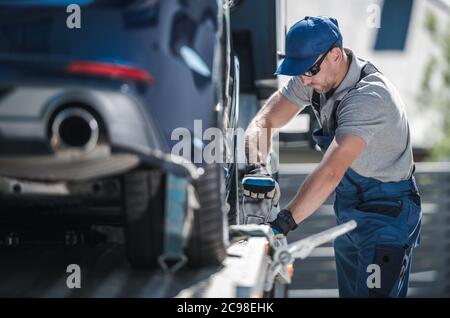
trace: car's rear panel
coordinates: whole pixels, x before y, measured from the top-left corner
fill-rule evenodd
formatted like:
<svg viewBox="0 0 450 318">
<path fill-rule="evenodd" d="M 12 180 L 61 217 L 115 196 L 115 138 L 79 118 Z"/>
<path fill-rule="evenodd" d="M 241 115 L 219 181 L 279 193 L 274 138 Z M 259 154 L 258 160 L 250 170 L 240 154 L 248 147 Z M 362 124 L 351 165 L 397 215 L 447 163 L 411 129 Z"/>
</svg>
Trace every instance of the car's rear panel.
<svg viewBox="0 0 450 318">
<path fill-rule="evenodd" d="M 213 65 L 217 26 L 217 2 L 212 0 L 200 1 L 82 1 L 81 12 L 81 28 L 69 29 L 66 24 L 70 14 L 63 5 L 34 6 L 0 6 L 0 86 L 10 90 L 6 95 L 8 103 L 14 100 L 23 104 L 15 113 L 10 108 L 0 115 L 0 135 L 11 134 L 21 134 L 21 142 L 28 143 L 26 131 L 33 132 L 36 141 L 44 139 L 45 123 L 33 123 L 38 113 L 41 121 L 47 119 L 49 105 L 62 94 L 74 94 L 82 99 L 104 98 L 109 117 L 105 119 L 108 132 L 119 131 L 112 142 L 119 138 L 118 143 L 130 145 L 136 149 L 143 146 L 148 149 L 155 145 L 150 136 L 141 136 L 142 132 L 130 132 L 127 126 L 136 118 L 136 113 L 143 111 L 145 117 L 157 118 L 157 129 L 161 138 L 160 145 L 165 152 L 170 151 L 172 131 L 180 126 L 193 131 L 194 119 L 202 120 L 203 129 L 210 127 L 215 100 L 215 88 L 213 84 Z M 82 62 L 120 66 L 148 74 L 148 81 L 114 75 L 108 76 L 86 72 L 72 72 L 71 64 Z M 29 122 L 22 133 L 9 132 L 11 118 L 19 119 L 23 114 Z M 137 100 L 143 110 L 129 109 L 129 114 L 123 114 L 128 100 Z M 141 130 L 138 124 L 131 130 Z M 119 120 L 128 122 L 120 125 Z M 0 108 L 4 108 L 2 98 Z M 9 142 L 3 138 L 3 143 Z"/>
<path fill-rule="evenodd" d="M 16 1 L 13 5 L 0 6 L 0 175 L 41 180 L 70 180 L 87 176 L 67 168 L 77 166 L 68 161 L 64 165 L 67 155 L 59 155 L 54 143 L 53 126 L 60 113 L 68 109 L 83 109 L 96 119 L 100 134 L 99 141 L 102 152 L 95 158 L 88 157 L 92 165 L 90 178 L 112 174 L 133 166 L 133 159 L 125 165 L 123 158 L 111 162 L 108 169 L 101 169 L 104 151 L 113 155 L 127 153 L 150 159 L 155 152 L 169 153 L 172 145 L 178 141 L 171 138 L 174 130 L 181 127 L 194 131 L 194 120 L 201 120 L 203 131 L 211 126 L 216 91 L 213 83 L 213 63 L 217 28 L 216 1 L 81 1 L 81 28 L 70 29 L 66 24 L 69 16 L 63 1 L 59 4 L 18 6 Z M 40 155 L 57 157 L 58 164 L 50 160 L 44 160 L 49 164 L 45 168 L 29 158 Z M 27 1 L 41 4 L 47 1 Z M 74 160 L 86 160 L 82 155 Z"/>
<path fill-rule="evenodd" d="M 4 5 L 5 1 L 0 1 L 0 201 L 5 209 L 0 216 L 24 221 L 23 212 L 28 215 L 27 220 L 33 220 L 32 216 L 77 217 L 89 222 L 111 222 L 120 221 L 123 195 L 121 185 L 123 175 L 138 167 L 179 170 L 175 163 L 172 167 L 168 155 L 172 146 L 178 140 L 171 140 L 172 130 L 181 127 L 193 131 L 194 120 L 202 120 L 203 131 L 211 126 L 216 100 L 216 88 L 213 83 L 213 64 L 217 40 L 217 1 L 82 1 L 88 5 L 81 5 L 81 29 L 69 29 L 66 24 L 68 16 L 65 5 L 16 5 L 20 2 L 9 1 L 12 5 Z M 79 140 L 85 132 L 88 136 L 84 144 Z M 59 128 L 66 124 L 67 129 Z"/>
</svg>

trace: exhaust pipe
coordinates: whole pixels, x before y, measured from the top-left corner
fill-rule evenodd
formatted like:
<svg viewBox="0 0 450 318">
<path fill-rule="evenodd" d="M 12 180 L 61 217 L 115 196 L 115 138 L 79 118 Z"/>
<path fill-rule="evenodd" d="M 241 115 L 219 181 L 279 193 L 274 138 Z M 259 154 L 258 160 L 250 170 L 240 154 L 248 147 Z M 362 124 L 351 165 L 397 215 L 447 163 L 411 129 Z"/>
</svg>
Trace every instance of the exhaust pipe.
<svg viewBox="0 0 450 318">
<path fill-rule="evenodd" d="M 60 150 L 65 149 L 82 150 L 80 151 L 88 152 L 94 149 L 98 143 L 99 137 L 99 124 L 93 115 L 85 109 L 79 108 L 68 108 L 58 113 L 55 118 L 51 127 L 52 133 L 51 143 L 54 149 Z"/>
</svg>

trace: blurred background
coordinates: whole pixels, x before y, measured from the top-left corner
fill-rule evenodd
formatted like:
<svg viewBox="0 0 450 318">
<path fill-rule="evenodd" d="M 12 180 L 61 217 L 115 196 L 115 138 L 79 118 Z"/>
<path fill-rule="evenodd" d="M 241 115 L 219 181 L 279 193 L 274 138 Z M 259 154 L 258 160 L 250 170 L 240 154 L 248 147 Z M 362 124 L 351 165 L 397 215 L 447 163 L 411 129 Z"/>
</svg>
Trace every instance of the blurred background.
<svg viewBox="0 0 450 318">
<path fill-rule="evenodd" d="M 275 78 L 272 74 L 279 61 L 273 51 L 284 51 L 284 37 L 290 26 L 305 16 L 326 15 L 337 18 L 344 37 L 344 47 L 350 48 L 360 57 L 374 63 L 396 86 L 403 100 L 409 121 L 416 167 L 416 175 L 423 202 L 423 225 L 421 246 L 415 251 L 410 282 L 409 297 L 450 297 L 450 63 L 450 0 L 343 0 L 339 1 L 321 0 L 312 1 L 302 0 L 243 0 L 231 16 L 235 49 L 241 61 L 242 92 L 241 107 L 243 112 L 253 113 L 250 109 L 257 106 L 249 101 L 256 97 L 260 106 L 270 94 L 285 83 L 288 78 Z M 279 135 L 280 181 L 282 192 L 282 204 L 287 202 L 295 193 L 305 178 L 320 160 L 321 154 L 313 149 L 309 133 L 317 124 L 307 109 L 281 130 Z M 297 261 L 294 283 L 289 292 L 290 297 L 338 297 L 332 245 L 330 244 L 316 250 L 312 256 L 304 261 Z M 331 198 L 301 226 L 289 239 L 294 240 L 327 228 L 335 224 Z"/>
<path fill-rule="evenodd" d="M 410 126 L 418 186 L 421 192 L 423 212 L 421 245 L 414 252 L 409 297 L 450 297 L 450 0 L 223 0 L 233 4 L 231 12 L 232 49 L 239 58 L 240 72 L 240 90 L 239 127 L 245 127 L 268 98 L 287 81 L 287 77 L 277 77 L 273 74 L 279 62 L 277 52 L 284 53 L 284 41 L 287 29 L 305 16 L 326 15 L 337 18 L 344 37 L 344 46 L 353 50 L 357 56 L 372 62 L 394 83 L 403 99 Z M 194 114 L 192 107 L 181 107 L 193 91 L 198 92 L 198 99 L 203 98 L 203 88 L 211 82 L 209 70 L 212 66 L 212 56 L 203 57 L 208 63 L 201 63 L 203 58 L 194 54 L 195 50 L 183 50 L 184 54 L 170 54 L 189 44 L 201 48 L 213 42 L 214 18 L 214 11 L 197 19 L 208 22 L 195 39 L 183 36 L 186 32 L 178 31 L 196 27 L 190 20 L 181 15 L 179 29 L 173 34 L 174 42 L 169 45 L 165 39 L 169 35 L 154 28 L 149 34 L 159 40 L 147 42 L 148 33 L 136 33 L 130 40 L 144 45 L 132 50 L 119 30 L 161 24 L 162 31 L 169 20 L 157 21 L 156 9 L 142 16 L 133 11 L 127 11 L 123 21 L 106 15 L 100 24 L 95 16 L 86 17 L 83 23 L 97 28 L 95 34 L 105 34 L 100 44 L 102 52 L 90 45 L 78 46 L 81 35 L 97 41 L 88 27 L 70 37 L 56 33 L 51 35 L 60 40 L 53 45 L 64 53 L 78 53 L 78 48 L 87 61 L 103 54 L 109 61 L 122 59 L 144 65 L 145 69 L 121 68 L 112 70 L 130 79 L 147 82 L 152 79 L 146 71 L 150 56 L 161 62 L 151 66 L 153 76 L 157 79 L 154 87 L 173 79 L 165 74 L 177 74 L 178 79 L 186 79 L 191 86 L 176 87 L 175 94 L 163 94 L 162 99 L 168 107 L 155 107 L 155 112 L 166 113 L 160 121 L 168 137 L 173 127 L 185 127 L 192 117 L 210 116 L 199 107 Z M 311 138 L 311 132 L 318 124 L 308 107 L 279 132 L 273 147 L 279 158 L 279 180 L 282 191 L 281 205 L 286 204 L 295 194 L 300 185 L 321 159 L 321 154 L 315 150 Z M 315 250 L 310 258 L 295 263 L 295 276 L 288 295 L 292 297 L 338 297 L 332 244 L 327 244 Z M 149 278 L 138 273 L 120 269 L 109 282 L 93 290 L 102 298 L 123 282 L 125 298 L 131 295 L 130 289 L 146 295 L 157 292 L 155 297 L 165 297 L 161 276 L 151 277 L 151 284 L 144 286 Z M 334 198 L 330 197 L 323 206 L 300 226 L 288 239 L 294 241 L 334 226 L 335 220 L 332 204 Z M 36 39 L 36 34 L 46 35 L 46 30 L 34 25 L 22 32 L 2 33 L 21 44 L 25 43 L 24 50 L 44 47 L 48 44 Z M 122 254 L 99 248 L 82 255 L 96 264 L 98 256 L 107 259 L 106 264 L 122 264 Z M 61 297 L 60 291 L 52 288 L 49 277 L 38 279 L 29 273 L 33 286 L 48 290 L 47 295 Z M 19 61 L 21 72 L 40 72 L 41 63 L 25 64 Z M 103 270 L 94 272 L 95 282 L 105 280 L 109 273 Z M 10 81 L 14 79 L 13 73 L 1 71 L 0 79 Z M 157 89 L 148 92 L 137 84 L 136 91 L 143 91 L 151 101 Z M 156 8 L 163 1 L 154 0 L 138 1 Z M 14 288 L 27 279 L 25 275 L 19 279 L 9 279 Z M 119 85 L 113 81 L 118 90 L 128 91 L 135 88 L 126 85 Z M 56 3 L 70 4 L 70 1 L 46 0 L 50 7 Z M 194 1 L 178 0 L 177 4 L 189 3 L 196 13 Z M 16 0 L 13 4 L 30 4 L 33 0 Z M 62 10 L 58 22 L 65 21 L 67 13 Z M 129 1 L 109 0 L 113 4 L 124 5 Z M 188 286 L 187 279 L 183 278 L 176 284 Z M 20 17 L 9 17 L 14 27 Z M 8 47 L 5 40 L 0 46 L 0 53 Z M 9 56 L 5 66 L 19 56 Z M 197 274 L 203 278 L 211 276 L 211 272 Z M 115 31 L 115 38 L 108 33 L 111 28 Z M 204 4 L 216 3 L 211 0 L 200 2 Z M 131 115 L 124 111 L 124 119 Z M 0 4 L 13 1 L 0 0 Z M 81 4 L 93 1 L 76 1 Z M 30 249 L 33 258 L 39 259 Z M 24 15 L 21 20 L 25 21 L 29 18 Z M 55 71 L 61 65 L 55 63 Z M 0 95 L 5 89 L 0 86 Z M 168 103 L 167 96 L 174 100 Z M 192 105 L 198 103 L 191 98 Z M 103 72 L 103 68 L 93 70 Z"/>
</svg>

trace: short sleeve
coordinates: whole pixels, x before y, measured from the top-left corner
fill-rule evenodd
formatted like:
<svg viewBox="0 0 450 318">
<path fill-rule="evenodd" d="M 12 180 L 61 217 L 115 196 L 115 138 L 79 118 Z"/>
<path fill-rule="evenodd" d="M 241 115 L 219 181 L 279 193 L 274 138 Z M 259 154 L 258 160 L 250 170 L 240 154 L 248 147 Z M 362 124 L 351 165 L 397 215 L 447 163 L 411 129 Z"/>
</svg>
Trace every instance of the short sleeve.
<svg viewBox="0 0 450 318">
<path fill-rule="evenodd" d="M 310 90 L 303 85 L 298 77 L 292 77 L 279 91 L 281 94 L 294 104 L 301 109 L 310 104 L 310 100 L 312 93 L 312 89 Z"/>
</svg>

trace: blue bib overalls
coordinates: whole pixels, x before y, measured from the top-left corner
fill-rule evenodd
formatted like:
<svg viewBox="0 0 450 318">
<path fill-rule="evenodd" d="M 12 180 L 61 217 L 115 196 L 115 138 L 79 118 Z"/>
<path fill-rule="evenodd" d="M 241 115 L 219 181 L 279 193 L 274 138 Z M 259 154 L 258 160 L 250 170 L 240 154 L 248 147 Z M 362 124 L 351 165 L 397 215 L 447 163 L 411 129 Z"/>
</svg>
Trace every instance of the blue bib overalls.
<svg viewBox="0 0 450 318">
<path fill-rule="evenodd" d="M 421 222 L 421 208 L 420 197 L 413 174 L 408 180 L 396 182 L 382 182 L 375 179 L 361 176 L 349 167 L 335 191 L 336 195 L 334 207 L 338 225 L 353 219 L 358 223 L 357 228 L 351 232 L 336 239 L 334 245 L 339 293 L 340 297 L 405 297 L 407 292 L 412 253 L 413 248 L 418 245 Z M 313 134 L 313 139 L 324 153 L 334 138 L 335 129 L 328 127 L 328 133 L 324 134 L 322 129 L 316 130 Z"/>
</svg>

